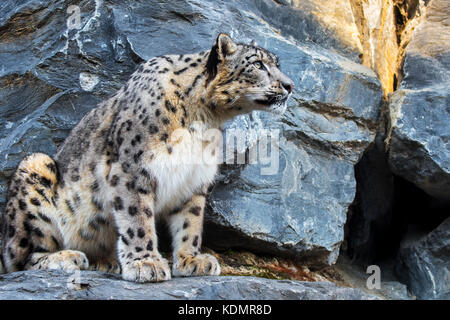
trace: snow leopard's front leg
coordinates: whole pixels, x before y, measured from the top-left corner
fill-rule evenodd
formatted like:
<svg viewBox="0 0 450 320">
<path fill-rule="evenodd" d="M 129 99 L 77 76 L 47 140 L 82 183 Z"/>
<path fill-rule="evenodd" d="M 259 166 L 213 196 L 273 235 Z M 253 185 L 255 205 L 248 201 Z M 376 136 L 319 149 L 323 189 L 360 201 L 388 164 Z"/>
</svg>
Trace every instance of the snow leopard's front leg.
<svg viewBox="0 0 450 320">
<path fill-rule="evenodd" d="M 138 177 L 131 175 L 122 176 L 123 182 L 117 185 L 121 186 L 114 189 L 113 202 L 113 210 L 119 233 L 118 244 L 118 256 L 121 266 L 123 279 L 130 281 L 141 282 L 156 282 L 168 280 L 172 277 L 167 260 L 162 257 L 158 251 L 157 246 L 157 238 L 155 226 L 154 205 L 154 191 L 152 188 L 153 183 L 149 174 L 143 170 L 140 172 Z"/>
<path fill-rule="evenodd" d="M 169 225 L 172 237 L 173 257 L 173 261 L 172 272 L 173 276 L 188 276 L 211 275 L 219 275 L 221 271 L 220 266 L 216 258 L 209 254 L 201 254 L 200 251 L 202 236 L 204 208 L 205 206 L 205 195 L 194 195 L 191 200 L 186 203 L 180 210 L 176 210 L 168 216 Z"/>
</svg>

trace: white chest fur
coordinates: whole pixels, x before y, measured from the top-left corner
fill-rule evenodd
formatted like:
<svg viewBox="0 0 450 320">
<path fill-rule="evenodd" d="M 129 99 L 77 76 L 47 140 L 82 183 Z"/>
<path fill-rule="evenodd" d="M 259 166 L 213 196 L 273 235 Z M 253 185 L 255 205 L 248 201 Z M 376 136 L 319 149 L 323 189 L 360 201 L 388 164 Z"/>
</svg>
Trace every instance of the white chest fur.
<svg viewBox="0 0 450 320">
<path fill-rule="evenodd" d="M 187 130 L 178 130 L 171 135 L 168 144 L 172 151 L 168 153 L 168 148 L 164 146 L 160 148 L 152 162 L 148 164 L 148 168 L 157 179 L 157 191 L 155 205 L 155 210 L 156 214 L 163 214 L 179 206 L 191 198 L 194 194 L 202 191 L 202 188 L 209 186 L 213 181 L 217 170 L 220 151 L 217 147 L 221 145 L 221 132 L 215 129 L 214 138 L 211 138 L 212 131 L 206 132 L 197 129 L 193 134 Z"/>
</svg>

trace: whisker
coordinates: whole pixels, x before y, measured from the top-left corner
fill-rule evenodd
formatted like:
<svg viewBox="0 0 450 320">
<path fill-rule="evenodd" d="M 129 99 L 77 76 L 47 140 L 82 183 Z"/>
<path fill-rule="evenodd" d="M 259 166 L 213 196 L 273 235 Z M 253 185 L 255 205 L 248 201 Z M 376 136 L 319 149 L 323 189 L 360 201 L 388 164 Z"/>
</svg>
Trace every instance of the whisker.
<svg viewBox="0 0 450 320">
<path fill-rule="evenodd" d="M 233 97 L 235 98 L 230 102 L 230 105 L 234 105 L 234 102 L 235 104 L 240 97 L 239 95 L 237 96 Z"/>
</svg>

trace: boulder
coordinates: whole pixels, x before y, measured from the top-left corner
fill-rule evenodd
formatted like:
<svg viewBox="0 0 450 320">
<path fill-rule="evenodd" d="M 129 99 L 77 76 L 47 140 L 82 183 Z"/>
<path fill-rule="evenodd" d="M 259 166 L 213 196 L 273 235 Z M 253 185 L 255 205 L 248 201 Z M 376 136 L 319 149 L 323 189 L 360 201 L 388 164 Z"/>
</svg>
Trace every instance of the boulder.
<svg viewBox="0 0 450 320">
<path fill-rule="evenodd" d="M 56 270 L 34 271 L 17 272 L 0 276 L 0 300 L 132 300 L 267 300 L 375 300 L 380 298 L 373 295 L 367 294 L 359 289 L 340 287 L 328 282 L 310 282 L 287 280 L 272 280 L 260 278 L 231 276 L 227 277 L 202 277 L 176 278 L 166 282 L 142 284 L 124 281 L 119 275 L 90 271 L 77 272 L 70 274 Z"/>
<path fill-rule="evenodd" d="M 390 130 L 388 138 L 389 156 L 389 163 L 393 172 L 411 182 L 435 198 L 450 202 L 450 146 L 449 142 L 450 130 L 450 113 L 449 109 L 450 101 L 450 88 L 448 84 L 450 80 L 450 0 L 436 0 L 429 3 L 422 21 L 413 32 L 411 40 L 407 47 L 403 70 L 404 76 L 399 88 L 389 99 Z"/>
<path fill-rule="evenodd" d="M 407 284 L 410 291 L 420 299 L 450 299 L 450 272 L 449 268 L 450 254 L 450 218 L 448 218 L 438 226 L 439 227 L 420 239 L 408 239 L 404 240 L 399 251 L 397 268 L 396 272 L 401 280 Z"/>
<path fill-rule="evenodd" d="M 448 264 L 450 257 L 449 247 L 450 235 L 450 221 L 447 217 L 450 200 L 450 146 L 449 142 L 450 132 L 450 96 L 450 88 L 448 84 L 450 80 L 450 0 L 435 0 L 428 1 L 419 23 L 411 34 L 411 39 L 405 50 L 405 57 L 403 71 L 403 79 L 398 90 L 389 97 L 389 123 L 390 127 L 387 138 L 388 160 L 392 172 L 427 193 L 430 204 L 437 203 L 438 209 L 429 205 L 419 212 L 413 209 L 403 213 L 405 221 L 411 221 L 415 217 L 413 224 L 409 225 L 399 250 L 397 261 L 397 274 L 402 281 L 407 284 L 410 291 L 420 299 L 450 299 L 449 290 L 450 286 Z M 422 227 L 437 221 L 442 222 L 437 229 L 423 233 Z M 411 198 L 411 194 L 404 194 L 407 199 L 403 210 L 418 202 Z M 422 208 L 427 204 L 419 203 Z"/>
</svg>

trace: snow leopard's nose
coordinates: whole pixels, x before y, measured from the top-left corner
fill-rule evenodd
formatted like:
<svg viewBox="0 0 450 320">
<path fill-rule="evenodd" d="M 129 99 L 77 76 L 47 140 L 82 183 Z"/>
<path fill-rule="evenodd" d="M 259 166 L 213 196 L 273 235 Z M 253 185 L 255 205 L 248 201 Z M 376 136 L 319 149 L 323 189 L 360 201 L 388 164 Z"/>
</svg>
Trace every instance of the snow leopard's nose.
<svg viewBox="0 0 450 320">
<path fill-rule="evenodd" d="M 291 94 L 293 91 L 294 87 L 294 83 L 287 75 L 280 71 L 278 72 L 277 78 L 280 88 L 281 88 L 287 91 L 288 94 Z"/>
<path fill-rule="evenodd" d="M 292 93 L 292 92 L 294 88 L 294 83 L 290 81 L 288 82 L 282 82 L 282 87 L 290 93 Z"/>
</svg>

